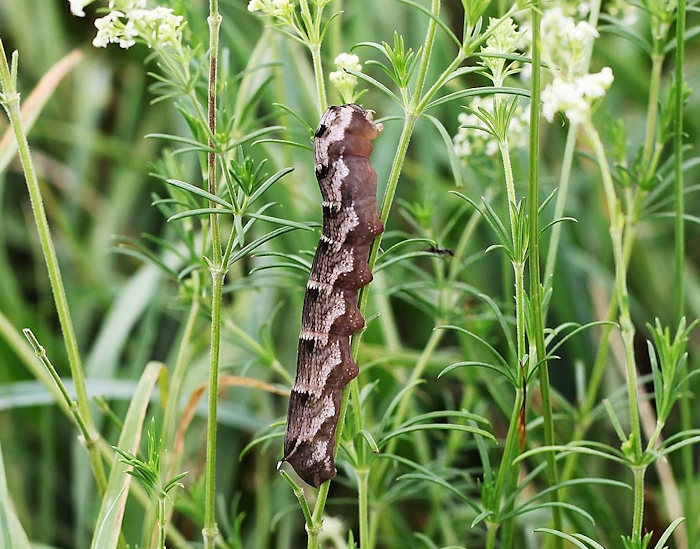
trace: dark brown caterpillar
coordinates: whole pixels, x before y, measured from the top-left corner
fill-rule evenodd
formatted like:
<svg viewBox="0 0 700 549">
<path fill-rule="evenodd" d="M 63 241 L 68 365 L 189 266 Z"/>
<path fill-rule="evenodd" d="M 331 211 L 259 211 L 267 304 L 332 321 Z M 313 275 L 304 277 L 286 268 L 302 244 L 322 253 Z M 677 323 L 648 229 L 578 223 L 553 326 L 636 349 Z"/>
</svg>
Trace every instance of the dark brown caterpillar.
<svg viewBox="0 0 700 549">
<path fill-rule="evenodd" d="M 283 461 L 288 461 L 303 480 L 316 488 L 336 475 L 333 453 L 342 392 L 346 384 L 358 375 L 358 367 L 350 353 L 349 337 L 364 326 L 364 320 L 357 306 L 357 291 L 373 279 L 367 262 L 372 241 L 384 230 L 377 209 L 376 186 L 377 176 L 368 159 L 373 149 L 371 142 L 382 130 L 381 124 L 374 124 L 371 113 L 354 104 L 329 107 L 323 115 L 314 136 L 314 154 L 315 170 L 323 201 L 323 229 L 312 265 L 304 302 L 299 343 L 296 378 L 290 398 Z"/>
</svg>

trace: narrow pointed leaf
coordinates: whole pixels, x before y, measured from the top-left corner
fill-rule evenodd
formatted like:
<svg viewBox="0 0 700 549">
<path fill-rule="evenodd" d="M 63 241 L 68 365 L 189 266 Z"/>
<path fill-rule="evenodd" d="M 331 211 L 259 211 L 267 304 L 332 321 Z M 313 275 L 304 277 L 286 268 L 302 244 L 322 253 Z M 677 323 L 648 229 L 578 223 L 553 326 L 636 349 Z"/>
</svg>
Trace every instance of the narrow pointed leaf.
<svg viewBox="0 0 700 549">
<path fill-rule="evenodd" d="M 167 179 L 166 182 L 177 187 L 225 207 L 229 210 L 234 210 L 233 205 L 218 196 L 214 195 L 203 189 L 186 182 L 174 179 Z"/>
<path fill-rule="evenodd" d="M 125 507 L 132 475 L 126 474 L 125 465 L 121 463 L 119 454 L 115 453 L 113 458 L 106 490 L 102 500 L 98 517 L 90 549 L 113 549 L 117 547 Z M 135 454 L 138 449 L 147 408 L 156 382 L 164 367 L 162 363 L 153 362 L 148 364 L 139 382 L 129 406 L 117 446 L 121 449 Z"/>
</svg>

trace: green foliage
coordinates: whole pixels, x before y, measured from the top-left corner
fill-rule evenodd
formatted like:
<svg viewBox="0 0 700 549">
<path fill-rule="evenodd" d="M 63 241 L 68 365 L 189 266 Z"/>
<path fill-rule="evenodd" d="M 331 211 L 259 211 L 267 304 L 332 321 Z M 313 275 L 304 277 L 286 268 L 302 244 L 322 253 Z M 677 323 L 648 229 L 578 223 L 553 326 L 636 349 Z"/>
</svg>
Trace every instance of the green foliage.
<svg viewBox="0 0 700 549">
<path fill-rule="evenodd" d="M 697 120 L 700 115 L 692 90 L 697 62 L 698 7 L 695 2 L 542 3 L 420 0 L 322 0 L 235 2 L 161 0 L 185 22 L 164 44 L 137 34 L 133 48 L 93 49 L 94 19 L 106 15 L 104 0 L 87 4 L 85 19 L 70 18 L 68 1 L 8 1 L 0 5 L 0 101 L 14 124 L 0 140 L 0 434 L 0 547 L 166 547 L 264 547 L 356 548 L 557 547 L 651 549 L 698 546 L 697 514 L 697 329 L 700 311 L 698 265 Z M 369 252 L 375 280 L 359 296 L 367 327 L 351 341 L 361 373 L 344 394 L 337 444 L 338 477 L 315 493 L 284 466 L 276 474 L 294 368 L 303 292 L 318 236 L 321 211 L 309 141 L 323 109 L 343 97 L 325 84 L 334 60 L 342 51 L 358 53 L 363 70 L 343 69 L 366 89 L 352 92 L 385 126 L 371 159 L 377 173 L 380 213 L 387 230 Z M 614 83 L 566 80 L 573 68 L 555 66 L 568 52 L 533 51 L 524 29 L 535 18 L 579 25 L 572 36 L 594 35 L 593 43 L 576 45 L 576 71 L 612 67 Z M 528 152 L 514 139 L 519 110 L 548 103 L 556 78 L 570 88 L 550 126 L 537 116 Z M 548 259 L 541 286 L 531 270 L 538 252 Z M 522 71 L 539 71 L 542 90 L 534 90 Z M 676 75 L 667 74 L 678 51 Z M 139 15 L 123 13 L 119 25 Z M 85 51 L 63 59 L 74 46 Z"/>
</svg>

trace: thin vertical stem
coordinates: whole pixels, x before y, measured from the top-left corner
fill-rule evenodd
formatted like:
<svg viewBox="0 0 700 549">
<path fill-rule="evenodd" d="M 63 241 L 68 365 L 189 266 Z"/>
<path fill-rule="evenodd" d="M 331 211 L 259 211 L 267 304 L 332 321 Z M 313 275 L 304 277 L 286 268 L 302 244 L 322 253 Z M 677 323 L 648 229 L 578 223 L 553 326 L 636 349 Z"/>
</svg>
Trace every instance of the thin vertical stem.
<svg viewBox="0 0 700 549">
<path fill-rule="evenodd" d="M 301 0 L 300 4 L 302 20 L 306 26 L 306 36 L 303 38 L 312 55 L 312 63 L 316 84 L 318 99 L 319 114 L 323 113 L 328 106 L 324 75 L 322 65 L 320 24 L 322 17 L 322 8 L 317 8 L 315 16 L 312 16 L 307 0 Z"/>
<path fill-rule="evenodd" d="M 514 247 L 516 244 L 516 224 L 514 218 L 513 208 L 517 203 L 513 173 L 509 150 L 509 146 L 507 137 L 499 142 L 499 146 L 503 165 L 506 186 L 507 206 L 511 230 L 511 235 Z M 497 97 L 495 101 L 500 100 Z"/>
<path fill-rule="evenodd" d="M 429 63 L 432 53 L 432 49 L 437 26 L 436 20 L 440 12 L 440 0 L 432 0 L 431 12 L 434 17 L 430 19 L 423 48 L 416 84 L 413 95 L 413 99 L 412 103 L 413 107 L 417 106 L 426 80 Z"/>
<path fill-rule="evenodd" d="M 664 57 L 663 53 L 656 51 L 664 46 L 659 44 L 659 41 L 655 41 L 654 53 L 651 56 L 652 64 L 650 80 L 650 92 L 647 105 L 647 115 L 645 141 L 643 146 L 641 162 L 642 169 L 647 170 L 644 174 L 647 178 L 652 174 L 648 171 L 652 169 L 651 162 L 656 134 L 660 86 Z"/>
<path fill-rule="evenodd" d="M 321 47 L 320 43 L 312 47 L 311 48 L 312 61 L 315 78 L 318 97 L 319 112 L 322 113 L 326 110 L 328 105 L 321 56 Z"/>
<path fill-rule="evenodd" d="M 504 487 L 509 483 L 509 479 L 514 475 L 517 475 L 517 470 L 514 470 L 513 462 L 519 443 L 518 423 L 520 411 L 523 403 L 524 394 L 521 388 L 516 388 L 515 397 L 509 423 L 509 427 L 504 446 L 503 455 L 500 463 L 493 494 L 493 498 L 492 502 L 493 508 L 491 509 L 495 517 L 487 522 L 487 536 L 486 549 L 494 549 L 496 546 L 496 536 L 499 525 L 500 506 L 504 491 Z"/>
<path fill-rule="evenodd" d="M 567 135 L 557 191 L 557 195 L 554 212 L 553 219 L 558 219 L 563 216 L 569 189 L 571 172 L 576 145 L 578 130 L 578 123 L 571 123 L 568 130 Z M 556 262 L 563 223 L 558 223 L 553 226 L 545 265 L 544 278 L 545 284 L 548 284 L 555 272 Z"/>
<path fill-rule="evenodd" d="M 515 305 L 517 352 L 515 359 L 519 363 L 525 353 L 525 343 L 526 339 L 525 328 L 525 317 L 526 313 L 524 287 L 524 250 L 521 250 L 520 237 L 518 233 L 517 222 L 514 217 L 514 209 L 517 203 L 512 166 L 508 141 L 506 137 L 499 144 L 503 166 L 506 185 L 507 206 L 509 218 L 513 251 L 512 267 L 514 271 L 515 287 Z M 514 368 L 519 368 L 519 364 L 515 364 Z"/>
<path fill-rule="evenodd" d="M 619 322 L 622 334 L 626 362 L 631 434 L 636 454 L 641 455 L 642 448 L 641 439 L 641 431 L 637 399 L 637 383 L 633 343 L 634 329 L 630 316 L 626 261 L 623 242 L 623 235 L 625 228 L 625 220 L 620 201 L 615 194 L 613 181 L 607 162 L 603 145 L 597 132 L 589 119 L 585 124 L 586 133 L 590 141 L 600 169 L 608 208 L 610 215 L 610 233 L 612 242 L 615 268 L 615 286 L 619 311 Z"/>
<path fill-rule="evenodd" d="M 206 445 L 205 482 L 205 519 L 203 533 L 206 549 L 214 549 L 218 530 L 215 513 L 216 442 L 217 438 L 218 375 L 220 352 L 220 340 L 222 289 L 225 271 L 211 268 L 212 280 L 211 345 L 208 395 L 207 436 Z"/>
<path fill-rule="evenodd" d="M 585 128 L 601 171 L 601 175 L 610 213 L 610 232 L 613 249 L 615 268 L 615 285 L 619 310 L 619 320 L 622 336 L 625 357 L 631 434 L 630 435 L 631 448 L 635 459 L 639 459 L 642 454 L 641 428 L 639 415 L 637 391 L 637 376 L 635 362 L 633 341 L 634 337 L 634 327 L 631 320 L 627 284 L 627 272 L 623 241 L 623 232 L 625 228 L 625 217 L 622 211 L 621 204 L 614 191 L 613 183 L 605 155 L 604 149 L 597 132 L 590 121 L 585 122 Z M 634 502 L 632 540 L 641 540 L 644 498 L 644 476 L 646 467 L 634 466 L 632 470 L 634 477 Z"/>
<path fill-rule="evenodd" d="M 71 373 L 76 391 L 78 412 L 84 423 L 89 435 L 84 442 L 94 468 L 96 481 L 100 493 L 104 492 L 106 481 L 104 470 L 95 445 L 100 435 L 95 431 L 89 403 L 81 357 L 57 257 L 43 203 L 39 182 L 30 152 L 29 146 L 21 118 L 20 105 L 20 96 L 16 89 L 16 74 L 11 74 L 2 41 L 0 42 L 0 101 L 5 109 L 14 133 L 29 194 L 33 217 L 35 222 L 60 324 Z"/>
<path fill-rule="evenodd" d="M 203 532 L 205 549 L 214 549 L 218 531 L 215 514 L 216 458 L 218 390 L 218 377 L 220 354 L 221 320 L 222 293 L 223 283 L 228 268 L 223 263 L 223 255 L 219 230 L 218 215 L 211 213 L 210 218 L 210 225 L 212 245 L 212 259 L 209 266 L 212 277 L 211 327 L 210 335 L 211 341 L 208 393 L 208 406 L 205 475 L 205 514 Z M 209 143 L 210 149 L 216 149 L 213 139 L 216 134 L 216 107 L 219 31 L 221 23 L 221 16 L 218 10 L 218 0 L 210 0 L 208 21 L 209 31 L 210 65 L 208 87 L 208 118 L 211 137 Z M 212 150 L 208 155 L 208 185 L 210 193 L 216 194 L 217 185 L 216 164 L 216 151 Z M 210 208 L 217 208 L 216 204 L 210 201 Z"/>
<path fill-rule="evenodd" d="M 646 466 L 634 467 L 633 470 L 634 484 L 633 489 L 634 493 L 633 508 L 633 523 L 631 539 L 634 540 L 640 541 L 642 536 L 644 497 L 644 483 L 646 468 Z"/>
<path fill-rule="evenodd" d="M 674 171 L 675 175 L 674 184 L 674 234 L 675 238 L 674 257 L 675 282 L 674 286 L 675 320 L 677 325 L 684 315 L 684 281 L 683 272 L 685 248 L 684 209 L 683 151 L 683 116 L 684 82 L 683 68 L 684 58 L 685 10 L 685 0 L 678 0 L 676 34 L 675 98 L 674 109 Z"/>
<path fill-rule="evenodd" d="M 158 549 L 166 549 L 165 542 L 166 528 L 165 495 L 161 494 L 158 498 Z"/>
<path fill-rule="evenodd" d="M 515 440 L 515 432 L 521 441 L 524 434 L 520 413 L 523 409 L 525 394 L 525 379 L 522 375 L 522 360 L 526 353 L 526 316 L 527 312 L 524 280 L 525 258 L 526 251 L 524 247 L 522 235 L 519 230 L 519 223 L 515 215 L 517 199 L 508 141 L 506 137 L 499 141 L 499 145 L 503 166 L 506 189 L 507 205 L 511 233 L 512 249 L 511 263 L 513 270 L 513 277 L 515 289 L 515 300 L 514 309 L 516 321 L 516 355 L 510 358 L 512 362 L 512 368 L 517 372 L 516 377 L 520 380 L 516 389 L 523 397 L 519 399 L 520 405 L 517 416 L 514 410 L 510 420 L 516 422 L 510 426 L 516 430 L 509 430 L 507 445 Z M 494 511 L 497 517 L 502 513 L 506 513 L 508 509 L 500 507 L 503 493 L 515 488 L 518 478 L 519 465 L 512 466 L 512 458 L 506 455 L 513 455 L 510 449 L 504 451 L 498 477 L 502 484 L 497 484 L 496 495 L 494 499 Z M 513 522 L 511 518 L 501 524 L 503 533 L 501 542 L 503 546 L 508 546 L 513 530 Z M 493 525 L 487 530 L 489 538 L 495 541 L 496 529 Z M 504 274 L 504 287 L 508 288 L 507 278 Z M 512 508 L 514 501 L 507 507 Z"/>
<path fill-rule="evenodd" d="M 531 357 L 531 364 L 538 364 L 538 376 L 540 384 L 545 445 L 554 445 L 554 426 L 550 392 L 550 386 L 544 336 L 544 324 L 542 306 L 542 288 L 540 280 L 539 233 L 539 137 L 540 103 L 540 13 L 541 6 L 539 0 L 534 0 L 531 6 L 532 36 L 532 71 L 530 113 L 529 156 L 529 191 L 528 195 L 529 217 L 529 265 L 532 338 L 529 344 L 536 349 L 536 360 Z M 550 487 L 557 485 L 557 471 L 554 453 L 548 452 L 546 456 L 546 477 Z M 558 490 L 554 490 L 551 494 L 553 525 L 556 530 L 562 530 L 561 508 L 556 504 L 559 500 Z M 558 547 L 563 547 L 563 540 L 557 537 L 555 541 Z"/>
<path fill-rule="evenodd" d="M 221 16 L 218 12 L 218 0 L 210 0 L 210 13 L 208 20 L 210 35 L 209 45 L 210 53 L 208 88 L 208 120 L 211 137 L 207 143 L 212 151 L 208 153 L 208 189 L 210 193 L 215 195 L 217 191 L 216 160 L 216 144 L 212 141 L 216 135 L 216 106 L 217 84 L 218 58 L 219 32 L 221 21 Z M 218 216 L 214 212 L 210 216 L 211 231 L 213 250 L 213 257 L 216 264 L 220 264 L 222 256 L 221 242 L 219 230 Z M 209 201 L 209 207 L 214 209 L 218 206 L 215 202 Z"/>
<path fill-rule="evenodd" d="M 92 438 L 88 427 L 76 402 L 70 397 L 64 384 L 58 373 L 48 357 L 45 349 L 39 342 L 33 333 L 30 329 L 24 329 L 23 332 L 33 349 L 36 355 L 49 373 L 60 392 L 63 400 L 70 411 L 76 425 L 81 436 L 81 442 L 85 445 L 88 450 L 88 455 L 92 471 L 102 495 L 106 487 L 107 481 L 100 456 L 95 444 L 96 440 Z"/>
<path fill-rule="evenodd" d="M 372 549 L 372 545 L 370 540 L 369 527 L 369 498 L 368 487 L 369 471 L 365 468 L 356 471 L 358 486 L 359 523 L 360 545 L 361 549 Z"/>
</svg>

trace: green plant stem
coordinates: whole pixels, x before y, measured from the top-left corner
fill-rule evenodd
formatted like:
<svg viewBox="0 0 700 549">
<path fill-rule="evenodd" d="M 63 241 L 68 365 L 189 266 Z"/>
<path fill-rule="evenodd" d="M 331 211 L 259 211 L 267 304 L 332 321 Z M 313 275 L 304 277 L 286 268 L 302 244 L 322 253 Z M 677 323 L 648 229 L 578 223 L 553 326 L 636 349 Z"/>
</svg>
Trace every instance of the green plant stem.
<svg viewBox="0 0 700 549">
<path fill-rule="evenodd" d="M 487 531 L 486 546 L 485 544 L 486 549 L 491 549 L 495 547 L 496 543 L 497 535 L 499 527 L 498 523 L 492 522 L 487 522 Z"/>
<path fill-rule="evenodd" d="M 581 440 L 584 436 L 591 423 L 591 413 L 596 404 L 598 391 L 605 371 L 610 339 L 614 325 L 608 324 L 603 326 L 600 340 L 588 384 L 585 400 L 580 410 L 578 420 L 571 440 Z M 643 201 L 646 192 L 636 188 L 636 195 L 632 201 L 633 207 L 627 218 L 627 225 L 623 242 L 623 257 L 626 269 L 629 265 L 634 241 L 635 228 Z M 567 458 L 562 475 L 562 483 L 571 479 L 581 454 L 573 453 Z M 618 305 L 617 294 L 613 291 L 605 320 L 614 323 L 618 314 Z M 566 489 L 562 489 L 562 498 L 566 492 Z"/>
<path fill-rule="evenodd" d="M 206 549 L 213 549 L 218 532 L 215 514 L 215 488 L 216 456 L 217 424 L 218 376 L 220 353 L 222 289 L 225 270 L 212 268 L 212 300 L 211 323 L 211 346 L 208 397 L 207 435 L 206 448 L 205 479 L 205 520 L 203 532 Z"/>
<path fill-rule="evenodd" d="M 321 55 L 321 47 L 320 43 L 310 48 L 312 59 L 313 68 L 315 76 L 318 98 L 319 109 L 322 114 L 327 108 L 327 100 Z"/>
<path fill-rule="evenodd" d="M 431 7 L 431 13 L 435 16 L 429 22 L 424 43 L 422 50 L 422 55 L 413 95 L 413 105 L 417 106 L 424 87 L 430 60 L 437 26 L 435 19 L 439 17 L 440 9 L 440 0 L 432 0 Z"/>
<path fill-rule="evenodd" d="M 527 313 L 525 296 L 524 275 L 526 249 L 523 249 L 522 238 L 518 229 L 518 221 L 514 214 L 517 201 L 508 141 L 506 136 L 499 144 L 503 166 L 506 185 L 506 193 L 513 253 L 511 260 L 514 275 L 515 297 L 514 309 L 516 321 L 516 356 L 512 358 L 513 362 L 512 366 L 517 372 L 516 377 L 521 381 L 518 389 L 522 389 L 524 402 L 526 386 L 526 379 L 523 373 L 522 362 L 526 352 L 526 317 Z M 498 494 L 494 502 L 496 515 L 500 515 L 501 496 L 504 491 L 510 491 L 515 488 L 518 478 L 519 464 L 513 473 L 502 478 L 504 483 L 496 489 Z M 508 519 L 501 524 L 503 534 L 502 545 L 507 546 L 513 533 L 513 519 Z M 517 417 L 512 415 L 511 422 L 514 418 L 517 426 L 518 439 L 522 440 L 523 434 L 520 414 L 522 403 Z M 488 531 L 495 541 L 496 530 L 492 526 Z M 515 505 L 515 500 L 510 506 Z M 506 456 L 504 451 L 503 460 Z"/>
<path fill-rule="evenodd" d="M 677 9 L 676 38 L 675 98 L 674 109 L 674 191 L 674 266 L 675 282 L 674 286 L 675 320 L 677 325 L 684 316 L 684 278 L 683 273 L 685 250 L 684 210 L 683 148 L 683 117 L 684 85 L 683 65 L 684 61 L 685 9 L 685 0 L 679 0 Z"/>
<path fill-rule="evenodd" d="M 210 14 L 208 18 L 210 37 L 209 45 L 210 49 L 210 54 L 208 88 L 208 124 L 210 132 L 208 143 L 210 148 L 215 150 L 215 144 L 213 140 L 216 135 L 216 108 L 218 57 L 219 31 L 222 18 L 218 12 L 218 0 L 210 0 Z M 212 242 L 214 264 L 221 267 L 222 253 L 218 215 L 214 213 L 210 213 L 210 226 Z M 217 192 L 216 157 L 216 152 L 212 150 L 208 155 L 208 191 L 214 196 Z M 209 200 L 209 208 L 217 208 L 218 204 Z"/>
<path fill-rule="evenodd" d="M 48 357 L 45 349 L 39 342 L 33 333 L 30 329 L 24 329 L 23 333 L 31 345 L 36 355 L 50 374 L 53 381 L 61 393 L 62 398 L 68 408 L 81 436 L 81 442 L 87 447 L 90 465 L 101 494 L 105 492 L 107 481 L 99 453 L 95 446 L 95 439 L 91 438 L 90 432 L 78 406 L 77 402 L 72 399 L 58 373 Z"/>
<path fill-rule="evenodd" d="M 319 114 L 322 114 L 328 106 L 324 75 L 322 65 L 320 26 L 322 15 L 322 8 L 318 8 L 315 17 L 312 17 L 308 4 L 308 0 L 300 0 L 300 5 L 302 18 L 307 27 L 305 40 L 304 41 L 309 49 L 312 57 L 312 63 L 316 84 L 318 98 Z"/>
<path fill-rule="evenodd" d="M 572 123 L 568 129 L 564 152 L 558 185 L 553 219 L 558 219 L 563 216 L 568 196 L 571 172 L 576 145 L 578 130 L 578 123 Z M 545 284 L 552 284 L 552 278 L 555 271 L 557 258 L 563 225 L 562 223 L 557 223 L 552 227 L 550 241 L 545 265 L 544 278 Z"/>
<path fill-rule="evenodd" d="M 540 279 L 539 224 L 539 142 L 540 100 L 540 29 L 541 5 L 539 0 L 534 0 L 531 6 L 532 48 L 532 67 L 529 144 L 529 190 L 528 195 L 529 217 L 529 248 L 530 308 L 533 333 L 530 339 L 530 347 L 536 349 L 536 361 L 531 357 L 531 364 L 538 364 L 538 375 L 540 386 L 544 435 L 545 444 L 554 446 L 555 442 L 553 417 L 548 369 L 544 336 L 544 324 L 542 302 L 542 287 Z M 554 454 L 549 451 L 546 455 L 546 477 L 550 488 L 558 484 L 556 463 Z M 557 505 L 560 496 L 557 490 L 553 490 L 549 499 L 553 503 L 552 514 L 554 529 L 562 530 L 561 508 Z M 563 539 L 557 537 L 555 541 L 556 547 L 563 547 Z"/>
<path fill-rule="evenodd" d="M 59 265 L 43 203 L 39 182 L 30 152 L 26 134 L 21 119 L 20 96 L 16 89 L 16 74 L 11 74 L 2 41 L 0 39 L 0 86 L 2 94 L 1 101 L 7 113 L 17 144 L 18 151 L 28 189 L 33 216 L 36 225 L 63 336 L 64 343 L 76 392 L 78 412 L 84 423 L 88 435 L 84 442 L 91 462 L 94 467 L 95 477 L 99 491 L 103 493 L 106 486 L 106 478 L 102 464 L 94 447 L 99 435 L 95 429 L 91 413 L 81 358 Z M 17 66 L 13 63 L 14 71 Z"/>
<path fill-rule="evenodd" d="M 641 165 L 645 171 L 645 176 L 649 177 L 654 167 L 651 162 L 655 144 L 657 122 L 659 97 L 662 71 L 664 58 L 663 51 L 663 46 L 659 41 L 655 41 L 654 48 L 654 52 L 651 56 L 652 65 L 650 79 L 650 91 L 647 106 L 647 115 L 645 139 L 642 152 Z"/>
<path fill-rule="evenodd" d="M 311 527 L 312 521 L 311 513 L 302 488 L 300 487 L 284 469 L 280 469 L 279 471 L 282 476 L 290 485 L 296 498 L 298 499 L 307 525 L 307 529 Z"/>
<path fill-rule="evenodd" d="M 515 289 L 515 305 L 517 352 L 516 360 L 520 362 L 525 354 L 525 322 L 526 314 L 524 284 L 524 258 L 525 250 L 520 250 L 519 238 L 517 224 L 514 214 L 514 209 L 517 203 L 513 173 L 508 142 L 506 137 L 499 145 L 503 166 L 506 186 L 507 206 L 510 224 L 513 253 L 512 265 L 514 273 Z"/>
<path fill-rule="evenodd" d="M 504 492 L 504 488 L 509 482 L 510 477 L 517 474 L 518 465 L 513 465 L 516 451 L 519 446 L 519 435 L 518 428 L 520 411 L 523 403 L 524 397 L 522 388 L 516 388 L 515 397 L 512 409 L 502 458 L 500 463 L 493 495 L 492 507 L 493 517 L 487 521 L 487 534 L 486 549 L 494 549 L 496 546 L 496 536 L 500 523 L 500 507 Z"/>
<path fill-rule="evenodd" d="M 615 285 L 619 310 L 619 321 L 624 348 L 629 405 L 630 426 L 631 432 L 630 438 L 634 459 L 638 460 L 642 454 L 641 430 L 637 394 L 637 376 L 635 362 L 633 341 L 635 333 L 630 314 L 627 281 L 626 259 L 623 249 L 623 232 L 625 228 L 625 219 L 619 199 L 615 195 L 613 184 L 603 146 L 597 133 L 590 120 L 585 123 L 586 133 L 590 141 L 601 172 L 608 208 L 610 212 L 610 233 L 612 242 L 615 268 Z M 640 540 L 643 515 L 644 493 L 644 473 L 646 467 L 634 466 L 632 470 L 634 477 L 634 506 L 632 540 Z"/>
<path fill-rule="evenodd" d="M 623 213 L 621 204 L 615 193 L 612 177 L 607 162 L 603 145 L 596 130 L 589 119 L 584 125 L 586 133 L 590 141 L 600 169 L 608 209 L 610 213 L 610 232 L 613 248 L 613 253 L 615 265 L 615 287 L 619 311 L 619 320 L 624 347 L 630 404 L 630 426 L 637 455 L 641 455 L 642 446 L 641 441 L 641 432 L 637 399 L 637 383 L 633 344 L 634 328 L 631 319 L 629 307 L 629 298 L 627 286 L 627 261 L 625 255 L 623 243 L 623 234 L 625 230 L 625 217 Z"/>
<path fill-rule="evenodd" d="M 368 488 L 369 470 L 363 468 L 356 471 L 358 486 L 359 527 L 360 541 L 360 547 L 364 549 L 373 549 L 370 538 L 369 519 L 369 492 Z"/>
<path fill-rule="evenodd" d="M 633 489 L 634 493 L 633 514 L 633 524 L 631 537 L 634 542 L 634 540 L 641 541 L 642 535 L 644 499 L 644 481 L 646 469 L 646 466 L 639 466 L 632 469 L 634 480 L 634 485 Z"/>
<path fill-rule="evenodd" d="M 161 494 L 158 498 L 158 549 L 166 549 L 165 542 L 166 525 L 165 500 L 165 495 Z"/>
<path fill-rule="evenodd" d="M 218 218 L 217 214 L 210 214 L 210 226 L 212 246 L 212 259 L 209 264 L 212 279 L 211 328 L 210 333 L 211 343 L 208 391 L 208 409 L 205 466 L 205 506 L 203 534 L 205 549 L 214 549 L 218 533 L 215 513 L 216 459 L 218 388 L 218 383 L 220 352 L 222 294 L 223 282 L 227 272 L 227 268 L 223 260 Z M 208 117 L 210 134 L 209 145 L 214 150 L 213 136 L 216 136 L 216 107 L 219 31 L 221 23 L 221 16 L 218 10 L 218 0 L 210 0 L 208 22 L 210 55 L 208 89 Z M 208 185 L 210 193 L 216 194 L 217 186 L 216 163 L 216 152 L 212 151 L 208 155 Z M 210 201 L 210 208 L 216 208 L 217 204 Z"/>
<path fill-rule="evenodd" d="M 418 93 L 414 94 L 413 104 L 416 106 L 410 110 L 415 113 L 423 113 L 432 99 L 445 83 L 451 76 L 454 70 L 458 68 L 465 59 L 480 45 L 481 41 L 486 39 L 485 33 L 479 41 L 466 44 L 460 49 L 455 58 L 443 72 L 437 77 L 435 81 L 421 98 Z M 428 47 L 432 48 L 432 40 L 426 39 L 424 46 L 424 55 Z M 438 8 L 433 13 L 436 17 L 439 13 L 439 2 L 433 2 L 433 9 Z M 427 72 L 427 59 L 423 56 L 422 60 L 425 59 L 425 63 L 421 63 L 422 72 Z M 515 4 L 508 10 L 507 16 L 518 10 Z"/>
<path fill-rule="evenodd" d="M 506 186 L 507 206 L 510 224 L 512 241 L 514 246 L 516 245 L 516 223 L 514 219 L 513 206 L 517 206 L 517 198 L 516 194 L 508 141 L 506 136 L 506 138 L 499 142 L 499 147 L 503 165 Z"/>
</svg>

